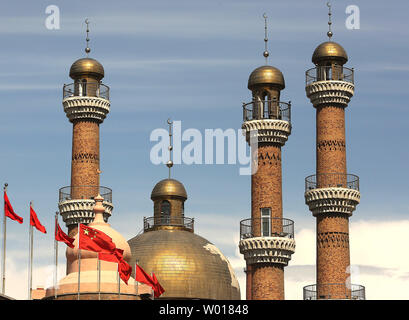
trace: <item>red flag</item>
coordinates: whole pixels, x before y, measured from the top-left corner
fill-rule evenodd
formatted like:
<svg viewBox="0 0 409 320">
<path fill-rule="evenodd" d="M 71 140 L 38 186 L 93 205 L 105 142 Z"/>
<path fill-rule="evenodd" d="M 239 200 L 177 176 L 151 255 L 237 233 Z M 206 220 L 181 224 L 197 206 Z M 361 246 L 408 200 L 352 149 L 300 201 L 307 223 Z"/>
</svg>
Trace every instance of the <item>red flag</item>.
<svg viewBox="0 0 409 320">
<path fill-rule="evenodd" d="M 155 274 L 153 272 L 152 275 L 152 279 L 154 283 L 155 287 L 153 288 L 154 290 L 154 297 L 157 298 L 165 292 L 165 291 L 158 281 Z"/>
<path fill-rule="evenodd" d="M 14 211 L 8 198 L 6 191 L 4 191 L 4 209 L 5 215 L 13 220 L 18 221 L 21 225 L 23 222 L 23 218 L 17 215 Z"/>
<path fill-rule="evenodd" d="M 132 271 L 132 267 L 123 259 L 122 258 L 118 265 L 120 278 L 128 285 L 128 281 L 131 275 Z"/>
<path fill-rule="evenodd" d="M 100 252 L 99 255 L 99 259 L 101 260 L 118 263 L 118 270 L 120 278 L 128 285 L 128 281 L 130 277 L 132 272 L 132 268 L 123 258 L 123 250 L 118 248 L 117 247 L 113 253 L 109 252 Z"/>
<path fill-rule="evenodd" d="M 38 230 L 43 233 L 46 233 L 46 229 L 45 228 L 40 222 L 35 211 L 34 210 L 30 204 L 30 225 L 35 227 Z"/>
<path fill-rule="evenodd" d="M 105 261 L 119 263 L 123 258 L 123 250 L 118 248 L 116 248 L 114 252 L 99 252 L 98 256 L 100 260 L 104 260 Z"/>
<path fill-rule="evenodd" d="M 136 263 L 135 276 L 135 281 L 137 281 L 146 284 L 154 289 L 154 282 L 152 278 L 138 265 Z"/>
<path fill-rule="evenodd" d="M 116 248 L 115 244 L 110 237 L 101 231 L 84 225 L 80 224 L 78 237 L 79 241 L 79 249 L 82 249 L 97 252 L 114 252 Z"/>
<path fill-rule="evenodd" d="M 76 240 L 75 239 L 70 237 L 66 234 L 63 231 L 60 227 L 56 218 L 55 233 L 55 240 L 63 242 L 69 246 L 70 248 L 74 248 L 74 244 L 72 243 Z"/>
</svg>

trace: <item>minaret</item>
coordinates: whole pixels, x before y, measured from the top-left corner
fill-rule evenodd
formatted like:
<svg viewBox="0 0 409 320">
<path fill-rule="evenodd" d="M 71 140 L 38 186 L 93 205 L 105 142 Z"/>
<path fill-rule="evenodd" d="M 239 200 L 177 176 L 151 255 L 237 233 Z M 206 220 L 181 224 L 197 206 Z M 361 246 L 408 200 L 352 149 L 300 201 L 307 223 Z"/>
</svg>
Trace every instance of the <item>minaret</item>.
<svg viewBox="0 0 409 320">
<path fill-rule="evenodd" d="M 349 219 L 360 200 L 359 183 L 358 175 L 347 174 L 345 131 L 345 109 L 354 93 L 354 70 L 344 66 L 348 59 L 347 53 L 341 45 L 332 41 L 331 20 L 331 5 L 327 3 L 329 8 L 328 35 L 329 41 L 322 43 L 315 50 L 311 60 L 316 66 L 306 72 L 306 94 L 316 110 L 316 174 L 309 176 L 305 179 L 305 201 L 316 220 L 316 246 L 317 250 L 316 267 L 316 285 L 304 287 L 304 299 L 365 299 L 365 288 L 358 285 L 351 285 L 349 272 L 350 260 L 349 235 Z"/>
<path fill-rule="evenodd" d="M 112 212 L 112 190 L 105 187 L 100 187 L 99 180 L 100 169 L 99 132 L 99 126 L 104 120 L 110 109 L 109 88 L 101 82 L 104 75 L 104 67 L 96 60 L 88 57 L 91 50 L 88 45 L 89 41 L 89 23 L 87 18 L 87 36 L 86 40 L 87 46 L 85 50 L 87 57 L 75 61 L 71 67 L 69 75 L 73 79 L 74 83 L 64 85 L 63 92 L 63 108 L 69 120 L 73 125 L 71 172 L 71 185 L 60 189 L 59 200 L 59 206 L 60 212 L 71 236 L 75 233 L 77 223 L 87 224 L 93 220 L 94 214 L 92 209 L 94 204 L 93 199 L 99 192 L 104 199 L 103 203 L 106 210 L 104 216 L 106 220 Z"/>
<path fill-rule="evenodd" d="M 267 65 L 267 59 L 269 55 L 267 48 L 267 17 L 264 13 L 265 25 L 265 50 L 263 54 L 266 59 L 266 65 L 255 69 L 249 77 L 248 87 L 252 92 L 252 102 L 243 104 L 243 122 L 242 127 L 245 131 L 246 139 L 250 146 L 253 159 L 257 162 L 257 171 L 251 176 L 251 189 L 252 205 L 251 218 L 240 221 L 240 239 L 239 248 L 246 261 L 246 276 L 247 286 L 246 298 L 254 300 L 284 300 L 284 270 L 295 251 L 294 230 L 294 224 L 292 220 L 283 218 L 282 199 L 282 183 L 281 150 L 291 132 L 291 103 L 280 102 L 280 95 L 285 86 L 283 74 L 277 68 Z M 252 145 L 253 137 L 258 146 Z"/>
<path fill-rule="evenodd" d="M 132 254 L 131 266 L 137 263 L 148 273 L 154 273 L 166 292 L 157 299 L 185 299 L 240 300 L 240 286 L 228 260 L 215 245 L 194 232 L 194 219 L 185 216 L 184 204 L 188 197 L 184 185 L 178 180 L 171 178 L 172 158 L 172 122 L 168 119 L 170 140 L 169 151 L 169 160 L 166 164 L 169 169 L 169 177 L 160 181 L 155 185 L 151 193 L 151 199 L 153 203 L 153 217 L 144 217 L 143 228 L 140 233 L 128 241 Z"/>
</svg>

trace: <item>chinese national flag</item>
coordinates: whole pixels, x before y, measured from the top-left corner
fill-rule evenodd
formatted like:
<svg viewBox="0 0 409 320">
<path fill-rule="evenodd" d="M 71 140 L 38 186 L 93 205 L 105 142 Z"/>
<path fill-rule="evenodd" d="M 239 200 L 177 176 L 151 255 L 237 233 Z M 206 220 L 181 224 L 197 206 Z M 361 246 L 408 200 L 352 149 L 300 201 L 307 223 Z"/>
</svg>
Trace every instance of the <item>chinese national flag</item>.
<svg viewBox="0 0 409 320">
<path fill-rule="evenodd" d="M 70 248 L 74 248 L 74 244 L 75 239 L 70 237 L 66 234 L 63 231 L 60 227 L 56 219 L 55 232 L 55 240 L 63 242 L 69 246 Z"/>
<path fill-rule="evenodd" d="M 155 274 L 153 272 L 152 274 L 152 279 L 154 283 L 154 297 L 156 298 L 163 294 L 165 291 L 158 281 Z"/>
<path fill-rule="evenodd" d="M 123 259 L 122 258 L 118 265 L 119 269 L 119 274 L 121 279 L 128 285 L 128 281 L 131 275 L 132 271 L 132 267 Z"/>
<path fill-rule="evenodd" d="M 30 225 L 35 227 L 38 230 L 43 233 L 46 233 L 46 229 L 45 228 L 40 222 L 35 211 L 34 210 L 30 204 Z"/>
<path fill-rule="evenodd" d="M 17 215 L 14 211 L 8 198 L 6 191 L 4 191 L 4 208 L 5 216 L 6 216 L 20 223 L 21 225 L 23 222 L 23 218 Z"/>
<path fill-rule="evenodd" d="M 107 235 L 101 231 L 84 225 L 80 223 L 78 233 L 79 245 L 79 249 L 82 249 L 97 252 L 109 252 L 113 253 L 115 251 L 116 247 L 115 243 L 113 243 L 112 239 Z"/>
<path fill-rule="evenodd" d="M 98 254 L 98 258 L 105 261 L 119 263 L 123 258 L 123 250 L 118 248 L 116 248 L 114 252 L 101 252 Z"/>
<path fill-rule="evenodd" d="M 99 259 L 101 260 L 118 263 L 118 270 L 120 278 L 127 284 L 132 272 L 132 268 L 123 258 L 123 250 L 118 248 L 117 247 L 113 253 L 109 252 L 100 252 L 99 255 Z"/>
<path fill-rule="evenodd" d="M 153 279 L 139 266 L 136 263 L 135 270 L 135 280 L 142 283 L 146 284 L 154 289 L 155 284 L 154 283 Z"/>
</svg>

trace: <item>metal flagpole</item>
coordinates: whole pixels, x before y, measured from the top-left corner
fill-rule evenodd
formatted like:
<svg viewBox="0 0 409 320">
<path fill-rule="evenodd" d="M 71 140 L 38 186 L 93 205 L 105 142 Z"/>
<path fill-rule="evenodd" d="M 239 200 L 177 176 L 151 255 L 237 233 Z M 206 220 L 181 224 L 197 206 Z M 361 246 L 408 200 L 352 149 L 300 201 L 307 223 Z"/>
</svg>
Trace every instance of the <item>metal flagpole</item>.
<svg viewBox="0 0 409 320">
<path fill-rule="evenodd" d="M 154 292 L 153 288 L 151 288 L 152 298 L 153 301 L 155 297 L 154 296 Z M 153 275 L 153 269 L 151 273 L 151 279 Z"/>
<path fill-rule="evenodd" d="M 33 227 L 30 222 L 29 227 L 29 237 L 30 241 L 29 246 L 29 275 L 28 296 L 28 300 L 31 300 L 32 296 L 31 294 L 32 292 L 32 274 L 33 254 Z M 30 201 L 30 221 L 31 219 L 31 215 L 32 201 Z"/>
<path fill-rule="evenodd" d="M 139 282 L 136 281 L 136 271 L 138 263 L 138 260 L 136 260 L 135 263 L 135 274 L 134 279 L 136 287 L 136 296 L 138 296 L 139 286 Z"/>
<path fill-rule="evenodd" d="M 101 300 L 101 283 L 100 285 L 101 277 L 101 260 L 99 258 L 99 252 L 97 255 L 98 263 L 97 261 L 98 277 L 98 300 Z"/>
<path fill-rule="evenodd" d="M 119 261 L 117 264 L 117 271 L 118 287 L 118 297 L 120 300 L 120 283 L 119 268 Z"/>
<path fill-rule="evenodd" d="M 54 236 L 55 257 L 55 265 L 54 290 L 54 298 L 57 299 L 57 286 L 58 268 L 58 242 Z M 55 235 L 57 231 L 58 217 L 58 212 L 57 210 L 55 217 Z"/>
<path fill-rule="evenodd" d="M 77 300 L 80 300 L 80 279 L 81 261 L 81 249 L 79 248 L 80 240 L 80 223 L 78 223 L 78 227 L 77 231 L 78 237 L 77 236 L 78 246 L 78 287 L 78 291 Z"/>
<path fill-rule="evenodd" d="M 3 243 L 2 262 L 2 294 L 5 294 L 5 272 L 6 264 L 5 266 L 6 254 L 6 223 L 5 204 L 3 207 L 4 211 L 3 228 Z M 7 191 L 8 183 L 5 183 L 4 188 L 4 195 Z"/>
</svg>

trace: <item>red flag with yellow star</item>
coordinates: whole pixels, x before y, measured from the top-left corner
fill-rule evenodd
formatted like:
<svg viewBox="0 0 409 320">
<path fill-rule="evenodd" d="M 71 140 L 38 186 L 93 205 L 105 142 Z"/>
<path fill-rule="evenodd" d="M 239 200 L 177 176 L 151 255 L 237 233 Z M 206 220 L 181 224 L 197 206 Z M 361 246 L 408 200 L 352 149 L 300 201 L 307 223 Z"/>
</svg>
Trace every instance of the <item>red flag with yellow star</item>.
<svg viewBox="0 0 409 320">
<path fill-rule="evenodd" d="M 87 250 L 97 252 L 109 252 L 114 253 L 116 248 L 115 244 L 110 237 L 101 231 L 79 223 L 79 230 L 78 237 L 79 249 Z"/>
</svg>

